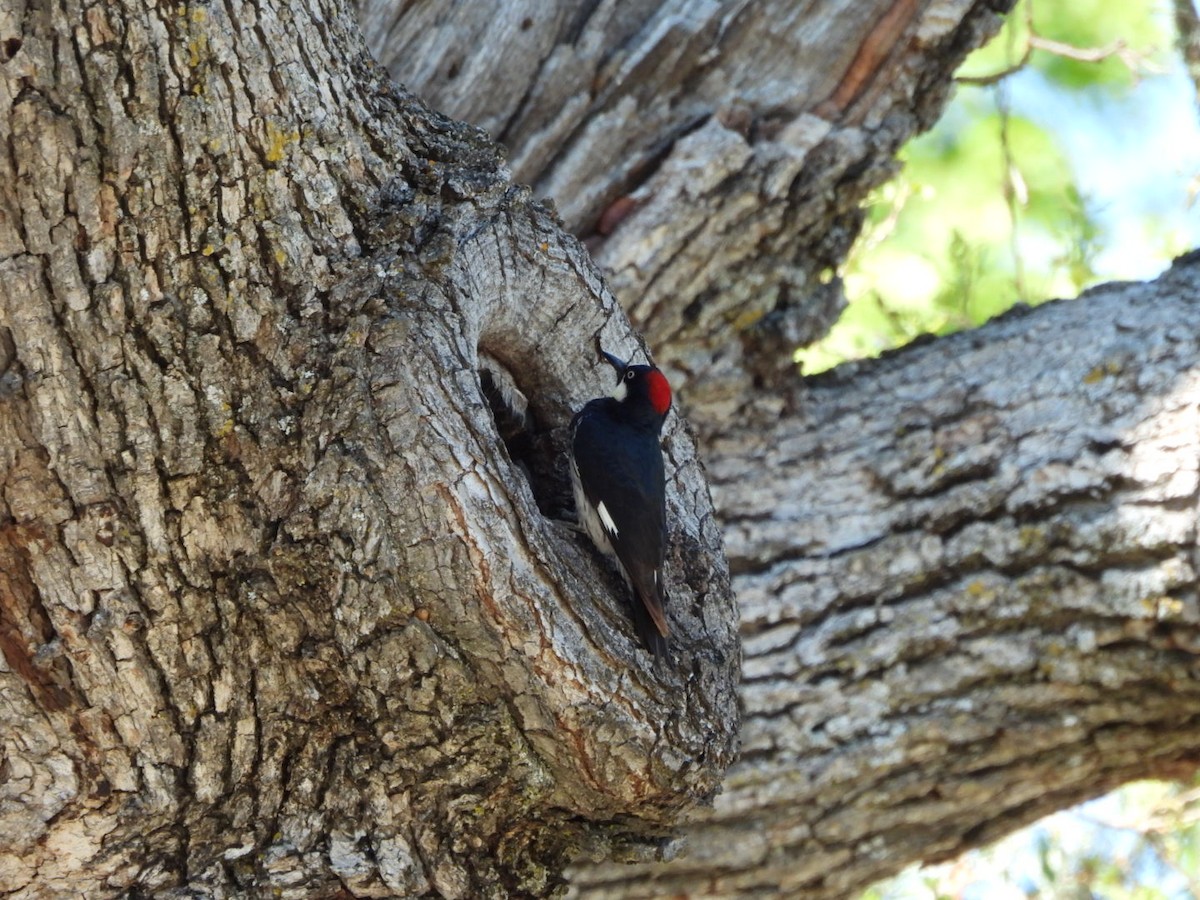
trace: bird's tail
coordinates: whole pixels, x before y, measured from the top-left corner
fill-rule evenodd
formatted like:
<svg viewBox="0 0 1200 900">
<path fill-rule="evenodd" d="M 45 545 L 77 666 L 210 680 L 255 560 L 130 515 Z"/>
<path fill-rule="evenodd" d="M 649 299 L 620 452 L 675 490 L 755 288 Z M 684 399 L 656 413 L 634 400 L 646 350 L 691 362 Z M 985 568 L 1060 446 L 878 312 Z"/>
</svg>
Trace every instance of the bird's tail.
<svg viewBox="0 0 1200 900">
<path fill-rule="evenodd" d="M 633 617 L 635 626 L 644 644 L 653 654 L 657 660 L 666 660 L 669 656 L 668 629 L 664 611 L 666 599 L 665 593 L 657 592 L 648 597 L 644 591 L 634 591 L 637 595 L 633 602 Z"/>
</svg>

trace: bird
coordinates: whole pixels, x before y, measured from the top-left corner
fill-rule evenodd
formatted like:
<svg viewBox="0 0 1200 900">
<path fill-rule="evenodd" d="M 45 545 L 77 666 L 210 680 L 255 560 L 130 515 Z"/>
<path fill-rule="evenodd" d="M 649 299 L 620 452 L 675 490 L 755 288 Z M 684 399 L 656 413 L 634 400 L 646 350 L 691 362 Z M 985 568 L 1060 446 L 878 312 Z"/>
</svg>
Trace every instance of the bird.
<svg viewBox="0 0 1200 900">
<path fill-rule="evenodd" d="M 569 445 L 572 486 L 580 524 L 598 550 L 615 559 L 633 594 L 632 617 L 640 638 L 656 659 L 668 658 L 670 629 L 666 617 L 667 596 L 663 570 L 667 539 L 664 466 L 659 436 L 672 402 L 671 387 L 662 372 L 652 365 L 632 365 L 600 348 L 600 353 L 617 372 L 617 383 L 612 395 L 589 400 L 571 419 Z"/>
</svg>

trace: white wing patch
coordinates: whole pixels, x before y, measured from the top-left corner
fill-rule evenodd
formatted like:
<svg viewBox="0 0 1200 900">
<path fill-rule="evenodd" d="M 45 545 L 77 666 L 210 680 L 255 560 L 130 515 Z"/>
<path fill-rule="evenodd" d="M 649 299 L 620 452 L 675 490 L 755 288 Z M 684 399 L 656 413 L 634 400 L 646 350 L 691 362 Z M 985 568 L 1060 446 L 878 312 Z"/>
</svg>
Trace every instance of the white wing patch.
<svg viewBox="0 0 1200 900">
<path fill-rule="evenodd" d="M 600 552 L 610 556 L 615 555 L 604 526 L 596 510 L 586 497 L 575 461 L 572 456 L 571 465 L 571 472 L 575 502 L 580 524 L 591 540 Z"/>
<path fill-rule="evenodd" d="M 616 524 L 602 501 L 597 506 L 597 512 L 606 531 L 614 537 L 618 536 L 618 529 Z"/>
</svg>

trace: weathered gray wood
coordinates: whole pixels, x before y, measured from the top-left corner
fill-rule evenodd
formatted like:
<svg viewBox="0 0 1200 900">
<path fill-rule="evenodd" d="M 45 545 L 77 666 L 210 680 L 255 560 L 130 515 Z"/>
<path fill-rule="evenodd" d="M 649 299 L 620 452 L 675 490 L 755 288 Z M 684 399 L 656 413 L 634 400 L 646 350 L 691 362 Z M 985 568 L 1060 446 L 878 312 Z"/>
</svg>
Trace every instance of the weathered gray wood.
<svg viewBox="0 0 1200 900">
<path fill-rule="evenodd" d="M 861 199 L 894 172 L 894 154 L 906 139 L 938 118 L 959 61 L 997 28 L 1008 0 L 839 0 L 817 4 L 780 0 L 717 2 L 642 0 L 446 4 L 435 0 L 358 0 L 372 51 L 396 78 L 440 110 L 483 127 L 508 148 L 514 177 L 554 201 L 568 228 L 585 240 L 615 292 L 674 380 L 688 383 L 683 407 L 702 432 L 717 427 L 736 410 L 791 382 L 794 347 L 824 334 L 844 304 L 835 273 L 859 230 Z"/>
<path fill-rule="evenodd" d="M 839 897 L 913 859 L 946 855 L 1128 777 L 1190 769 L 1195 726 L 1196 266 L 1181 267 L 1155 285 L 1119 287 L 798 387 L 781 350 L 824 327 L 840 301 L 836 279 L 823 282 L 856 231 L 858 198 L 890 170 L 890 151 L 941 107 L 952 66 L 997 23 L 991 5 L 948 2 L 803 6 L 598 4 L 552 14 L 515 5 L 465 39 L 455 23 L 469 4 L 438 11 L 441 36 L 423 26 L 435 7 L 411 3 L 396 20 L 364 6 L 411 54 L 436 83 L 443 48 L 469 47 L 439 105 L 461 97 L 500 123 L 519 175 L 557 198 L 661 353 L 697 423 L 727 534 L 747 638 L 745 757 L 688 838 L 692 855 L 667 868 L 643 861 L 680 853 L 673 826 L 711 795 L 734 754 L 738 655 L 722 540 L 692 437 L 679 417 L 668 422 L 676 665 L 654 670 L 626 623 L 619 580 L 556 519 L 568 514 L 561 431 L 574 407 L 607 387 L 595 344 L 634 353 L 640 346 L 589 254 L 518 187 L 483 134 L 433 113 L 382 79 L 342 6 L 264 2 L 211 6 L 65 5 L 0 11 L 0 668 L 0 887 L 33 896 L 185 890 L 215 896 L 545 895 L 576 856 L 644 860 L 634 868 L 575 869 L 580 893 L 753 893 L 766 886 Z M 480 378 L 522 390 L 534 424 L 506 448 Z"/>
<path fill-rule="evenodd" d="M 628 624 L 620 581 L 533 496 L 569 490 L 555 449 L 572 410 L 610 386 L 593 342 L 632 352 L 637 340 L 582 248 L 508 180 L 496 150 L 481 133 L 438 116 L 379 77 L 348 11 L 335 4 L 246 3 L 158 7 L 133 2 L 29 8 L 4 24 L 21 36 L 0 73 L 0 369 L 0 683 L 4 778 L 0 780 L 0 889 L 41 896 L 187 889 L 215 895 L 435 894 L 460 897 L 548 892 L 577 848 L 654 841 L 682 811 L 712 796 L 732 756 L 736 734 L 737 623 L 720 539 L 693 444 L 677 418 L 669 424 L 672 614 L 678 649 L 673 665 L 654 668 Z M 506 450 L 480 386 L 481 351 L 507 366 L 538 419 L 541 469 L 520 468 Z"/>
<path fill-rule="evenodd" d="M 1196 767 L 1195 730 L 1200 718 L 1200 608 L 1197 550 L 1200 478 L 1200 258 L 1193 257 L 1152 284 L 1113 285 L 831 375 L 796 389 L 794 413 L 734 429 L 711 442 L 707 460 L 742 609 L 745 655 L 743 752 L 712 812 L 688 830 L 689 856 L 668 866 L 579 870 L 574 877 L 581 897 L 753 894 L 767 884 L 804 898 L 844 897 L 913 859 L 946 859 L 1047 813 L 1133 778 L 1185 776 Z"/>
</svg>

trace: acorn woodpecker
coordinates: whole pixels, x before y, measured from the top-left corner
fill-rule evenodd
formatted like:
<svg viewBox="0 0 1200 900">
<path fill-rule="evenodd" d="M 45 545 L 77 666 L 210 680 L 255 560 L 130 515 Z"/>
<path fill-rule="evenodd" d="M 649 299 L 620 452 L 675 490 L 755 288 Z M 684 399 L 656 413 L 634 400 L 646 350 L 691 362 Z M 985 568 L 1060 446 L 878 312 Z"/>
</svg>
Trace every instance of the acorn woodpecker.
<svg viewBox="0 0 1200 900">
<path fill-rule="evenodd" d="M 632 605 L 634 623 L 645 645 L 658 658 L 666 658 L 669 630 L 664 609 L 667 599 L 663 578 L 666 531 L 664 467 L 659 436 L 671 403 L 671 391 L 665 376 L 655 366 L 631 365 L 602 350 L 601 354 L 617 371 L 618 381 L 612 396 L 590 400 L 572 419 L 570 440 L 571 472 L 576 506 L 581 525 L 600 552 L 615 557 L 636 598 Z"/>
</svg>

